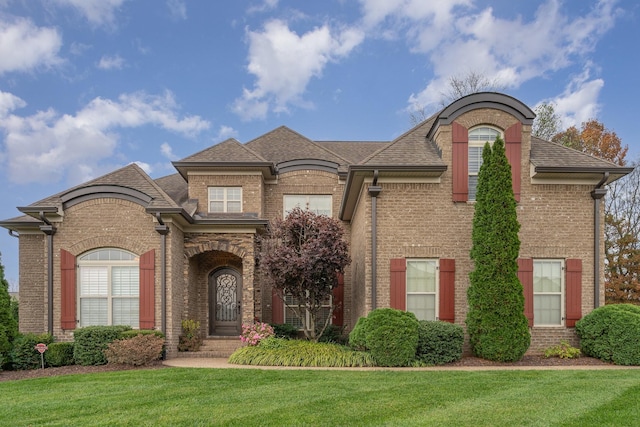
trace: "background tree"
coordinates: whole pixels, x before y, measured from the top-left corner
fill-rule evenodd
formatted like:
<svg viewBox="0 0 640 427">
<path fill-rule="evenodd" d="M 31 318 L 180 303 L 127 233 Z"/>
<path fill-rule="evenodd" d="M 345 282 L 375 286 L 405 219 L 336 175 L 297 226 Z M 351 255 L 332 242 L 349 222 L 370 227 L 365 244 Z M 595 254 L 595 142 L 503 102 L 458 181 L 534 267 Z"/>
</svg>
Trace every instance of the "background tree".
<svg viewBox="0 0 640 427">
<path fill-rule="evenodd" d="M 0 261 L 0 370 L 8 360 L 8 355 L 15 337 L 18 335 L 18 325 L 17 320 L 14 316 L 14 312 L 10 295 L 9 294 L 9 284 L 4 275 L 4 267 Z"/>
<path fill-rule="evenodd" d="M 350 262 L 347 244 L 343 237 L 344 232 L 339 222 L 327 216 L 317 215 L 311 211 L 295 208 L 283 219 L 277 219 L 271 223 L 268 235 L 261 239 L 261 248 L 259 256 L 260 270 L 267 281 L 271 284 L 282 301 L 286 303 L 286 295 L 292 296 L 293 303 L 287 305 L 302 322 L 304 334 L 308 339 L 316 341 L 322 336 L 331 319 L 334 305 L 327 316 L 326 305 L 331 298 L 332 291 L 338 284 L 337 275 L 343 273 L 345 268 Z"/>
<path fill-rule="evenodd" d="M 531 343 L 527 319 L 524 314 L 524 303 L 523 288 L 517 276 L 517 261 L 520 245 L 518 234 L 520 227 L 517 219 L 516 204 L 512 188 L 511 169 L 506 156 L 504 142 L 501 138 L 496 138 L 492 148 L 486 143 L 483 153 L 483 163 L 479 172 L 473 223 L 471 257 L 474 262 L 474 269 L 470 274 L 470 286 L 467 293 L 469 308 L 466 320 L 472 350 L 475 355 L 486 359 L 500 361 L 515 361 L 521 359 Z"/>
<path fill-rule="evenodd" d="M 582 152 L 599 158 L 607 160 L 621 166 L 626 166 L 626 155 L 628 151 L 628 146 L 623 146 L 621 141 L 614 131 L 607 129 L 602 123 L 595 119 L 591 119 L 582 123 L 580 130 L 573 126 L 564 131 L 557 134 L 551 140 Z"/>
<path fill-rule="evenodd" d="M 560 132 L 561 128 L 561 121 L 560 116 L 556 113 L 554 103 L 543 102 L 534 109 L 536 115 L 532 127 L 532 135 L 545 140 L 550 141 L 554 136 Z"/>
</svg>

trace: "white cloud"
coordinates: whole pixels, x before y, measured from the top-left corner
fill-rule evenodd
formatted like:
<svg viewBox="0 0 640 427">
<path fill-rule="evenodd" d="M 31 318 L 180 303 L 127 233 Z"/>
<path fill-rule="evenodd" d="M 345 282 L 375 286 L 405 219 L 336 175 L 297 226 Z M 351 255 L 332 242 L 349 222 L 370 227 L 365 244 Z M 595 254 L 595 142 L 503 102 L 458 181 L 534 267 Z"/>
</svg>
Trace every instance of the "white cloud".
<svg viewBox="0 0 640 427">
<path fill-rule="evenodd" d="M 17 71 L 28 72 L 39 67 L 51 67 L 60 64 L 63 60 L 57 55 L 62 45 L 62 38 L 56 29 L 36 26 L 30 19 L 17 18 L 12 20 L 0 20 L 0 74 Z"/>
<path fill-rule="evenodd" d="M 165 143 L 161 144 L 160 150 L 162 155 L 165 157 L 169 160 L 173 161 L 178 160 L 178 156 L 173 153 L 172 148 L 169 144 L 165 142 Z"/>
<path fill-rule="evenodd" d="M 590 79 L 589 63 L 583 71 L 580 75 L 574 77 L 562 94 L 550 101 L 555 104 L 555 111 L 560 117 L 563 129 L 573 126 L 579 127 L 584 122 L 597 117 L 600 110 L 600 106 L 597 101 L 601 90 L 605 82 L 601 79 Z"/>
<path fill-rule="evenodd" d="M 138 161 L 134 161 L 133 163 L 139 166 L 143 171 L 149 175 L 153 172 L 153 167 L 149 164 L 145 162 Z"/>
<path fill-rule="evenodd" d="M 222 125 L 219 129 L 217 136 L 213 139 L 216 141 L 222 141 L 226 140 L 230 138 L 237 138 L 238 136 L 238 132 L 234 129 L 233 128 L 228 126 Z"/>
<path fill-rule="evenodd" d="M 0 117 L 0 127 L 5 135 L 4 167 L 7 171 L 10 181 L 18 183 L 41 182 L 58 182 L 64 178 L 73 183 L 84 180 L 89 172 L 101 168 L 101 163 L 115 154 L 118 143 L 118 129 L 135 128 L 146 125 L 152 125 L 187 136 L 193 136 L 209 127 L 210 123 L 197 116 L 178 117 L 178 107 L 172 94 L 168 92 L 161 96 L 154 96 L 143 93 L 123 94 L 116 101 L 97 97 L 75 114 L 60 114 L 52 109 L 38 112 L 30 116 L 20 116 L 9 113 L 17 108 L 25 105 L 24 101 L 10 94 L 0 92 L 0 102 L 6 113 Z"/>
<path fill-rule="evenodd" d="M 103 55 L 97 65 L 98 68 L 105 70 L 118 69 L 122 69 L 125 65 L 125 60 L 118 55 Z"/>
<path fill-rule="evenodd" d="M 273 20 L 266 23 L 263 30 L 248 33 L 249 45 L 249 63 L 246 69 L 257 78 L 253 89 L 244 89 L 242 97 L 235 99 L 232 109 L 245 120 L 265 118 L 269 110 L 276 112 L 287 112 L 290 105 L 304 107 L 310 106 L 302 97 L 311 78 L 319 77 L 327 64 L 349 54 L 363 40 L 364 34 L 360 31 L 352 28 L 333 30 L 327 25 L 319 27 L 300 35 L 290 30 L 285 21 Z"/>
<path fill-rule="evenodd" d="M 187 20 L 187 11 L 185 2 L 182 0 L 167 0 L 167 5 L 169 9 L 172 18 L 179 20 Z"/>
<path fill-rule="evenodd" d="M 56 0 L 56 2 L 62 5 L 69 6 L 75 9 L 89 21 L 89 23 L 97 27 L 104 26 L 111 26 L 115 24 L 115 13 L 126 0 Z"/>
<path fill-rule="evenodd" d="M 20 98 L 10 93 L 0 91 L 0 119 L 4 118 L 8 113 L 12 111 L 26 106 L 26 102 Z"/>
<path fill-rule="evenodd" d="M 279 0 L 261 0 L 263 1 L 259 4 L 250 6 L 247 11 L 249 13 L 256 13 L 269 11 L 274 9 L 278 6 Z"/>
</svg>

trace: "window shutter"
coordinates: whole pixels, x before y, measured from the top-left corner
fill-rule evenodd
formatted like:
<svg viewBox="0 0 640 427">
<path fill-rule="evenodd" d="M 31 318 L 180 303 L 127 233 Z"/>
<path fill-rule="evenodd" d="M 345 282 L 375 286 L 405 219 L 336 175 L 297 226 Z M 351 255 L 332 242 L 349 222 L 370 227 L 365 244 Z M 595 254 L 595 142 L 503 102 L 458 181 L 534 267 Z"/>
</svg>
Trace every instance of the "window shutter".
<svg viewBox="0 0 640 427">
<path fill-rule="evenodd" d="M 512 174 L 512 186 L 516 202 L 520 202 L 521 182 L 521 166 L 522 124 L 519 122 L 505 130 L 505 143 L 506 155 L 511 166 Z"/>
<path fill-rule="evenodd" d="M 567 259 L 565 264 L 566 272 L 565 282 L 566 290 L 566 327 L 575 327 L 576 321 L 581 318 L 581 312 L 582 276 L 582 259 Z"/>
<path fill-rule="evenodd" d="M 452 168 L 453 190 L 453 202 L 466 202 L 468 198 L 468 129 L 454 121 L 452 124 Z"/>
<path fill-rule="evenodd" d="M 333 303 L 334 309 L 332 317 L 332 323 L 337 326 L 343 326 L 344 300 L 344 273 L 338 273 L 337 276 L 338 283 L 336 287 L 332 290 Z"/>
<path fill-rule="evenodd" d="M 454 323 L 455 317 L 455 259 L 440 259 L 439 264 L 440 273 L 439 274 L 439 320 Z"/>
<path fill-rule="evenodd" d="M 71 330 L 76 328 L 76 270 L 75 266 L 76 262 L 76 257 L 66 250 L 62 249 L 60 251 L 61 279 L 61 328 L 64 330 Z"/>
<path fill-rule="evenodd" d="M 277 324 L 284 324 L 284 303 L 282 299 L 278 295 L 275 288 L 272 288 L 272 323 Z"/>
<path fill-rule="evenodd" d="M 140 256 L 140 273 L 139 278 L 140 282 L 139 293 L 139 325 L 140 329 L 152 329 L 155 325 L 155 250 L 150 250 Z"/>
<path fill-rule="evenodd" d="M 406 310 L 406 261 L 403 257 L 399 259 L 390 259 L 390 304 L 391 308 L 402 310 Z"/>
<path fill-rule="evenodd" d="M 528 320 L 529 327 L 533 327 L 534 315 L 534 309 L 533 304 L 534 300 L 533 291 L 533 259 L 527 258 L 518 258 L 518 277 L 523 287 L 524 300 L 525 304 L 524 309 L 524 313 Z"/>
</svg>

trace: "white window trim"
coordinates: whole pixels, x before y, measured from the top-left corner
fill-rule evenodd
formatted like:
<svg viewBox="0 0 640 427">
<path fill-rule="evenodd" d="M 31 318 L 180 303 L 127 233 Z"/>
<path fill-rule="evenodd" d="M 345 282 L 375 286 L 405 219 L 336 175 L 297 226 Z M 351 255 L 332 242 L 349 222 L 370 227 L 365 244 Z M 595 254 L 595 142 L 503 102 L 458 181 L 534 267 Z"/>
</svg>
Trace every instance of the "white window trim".
<svg viewBox="0 0 640 427">
<path fill-rule="evenodd" d="M 228 197 L 228 190 L 233 189 L 240 189 L 240 212 L 231 212 L 234 213 L 243 213 L 243 192 L 241 186 L 209 186 L 207 190 L 208 202 L 208 213 L 229 213 L 228 206 L 228 202 L 230 201 Z M 212 199 L 211 194 L 211 189 L 223 189 L 223 200 L 216 199 Z M 223 211 L 213 211 L 211 208 L 211 203 L 215 201 L 216 202 L 223 202 Z M 237 202 L 237 200 L 230 200 L 233 202 Z"/>
<path fill-rule="evenodd" d="M 435 277 L 435 292 L 410 292 L 407 290 L 405 293 L 405 307 L 409 308 L 408 305 L 409 295 L 435 295 L 435 321 L 439 320 L 439 308 L 440 294 L 439 290 L 440 288 L 439 259 L 435 258 L 407 258 L 406 261 L 407 266 L 405 274 L 405 282 L 408 290 L 408 280 L 407 274 L 408 270 L 408 264 L 411 262 L 435 262 L 435 268 L 436 272 Z"/>
<path fill-rule="evenodd" d="M 492 146 L 496 139 L 492 140 L 474 140 L 472 141 L 469 137 L 467 151 L 468 153 L 470 148 L 479 148 L 483 149 L 487 142 Z M 485 128 L 498 132 L 498 136 L 504 140 L 504 132 L 498 128 L 493 126 L 487 125 L 478 125 L 480 126 L 475 126 L 468 131 L 469 136 L 475 130 Z M 468 191 L 471 195 L 471 187 L 469 184 L 469 177 L 474 176 L 478 176 L 480 168 L 478 168 L 478 171 L 471 171 L 467 165 L 467 171 Z M 468 197 L 470 202 L 475 202 L 475 198 Z M 480 161 L 482 161 L 482 151 L 481 149 Z"/>
<path fill-rule="evenodd" d="M 534 281 L 535 279 L 535 268 L 536 262 L 556 262 L 560 263 L 560 322 L 557 324 L 542 324 L 536 322 L 535 311 L 535 295 L 558 295 L 558 292 L 535 292 L 535 287 L 533 284 L 533 296 L 534 300 L 533 302 L 534 322 L 533 327 L 547 327 L 560 328 L 565 326 L 566 316 L 565 309 L 566 311 L 566 285 L 565 280 L 566 272 L 565 259 L 545 258 L 538 258 L 533 260 L 534 270 Z"/>
<path fill-rule="evenodd" d="M 288 214 L 286 201 L 287 197 L 306 197 L 306 206 L 300 208 L 306 209 L 310 202 L 310 198 L 315 197 L 329 198 L 330 215 L 327 216 L 333 217 L 333 196 L 330 194 L 284 194 L 283 197 L 283 218 Z"/>
</svg>

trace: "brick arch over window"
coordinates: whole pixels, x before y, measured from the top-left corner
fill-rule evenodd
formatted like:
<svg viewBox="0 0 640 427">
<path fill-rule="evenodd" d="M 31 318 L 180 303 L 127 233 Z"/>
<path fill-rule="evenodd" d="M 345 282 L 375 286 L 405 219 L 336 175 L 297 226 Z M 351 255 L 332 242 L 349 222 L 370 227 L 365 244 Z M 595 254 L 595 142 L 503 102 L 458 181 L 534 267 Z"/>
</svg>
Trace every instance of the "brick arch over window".
<svg viewBox="0 0 640 427">
<path fill-rule="evenodd" d="M 71 253 L 77 256 L 78 255 L 93 249 L 107 247 L 111 247 L 121 249 L 140 255 L 149 250 L 148 246 L 143 244 L 136 239 L 131 239 L 126 237 L 118 236 L 105 235 L 103 236 L 96 236 L 77 242 L 66 249 Z"/>
<path fill-rule="evenodd" d="M 246 250 L 236 245 L 223 241 L 210 241 L 208 242 L 204 242 L 193 247 L 185 249 L 184 255 L 187 259 L 204 252 L 214 251 L 227 252 L 235 255 L 243 259 L 247 254 Z"/>
</svg>

